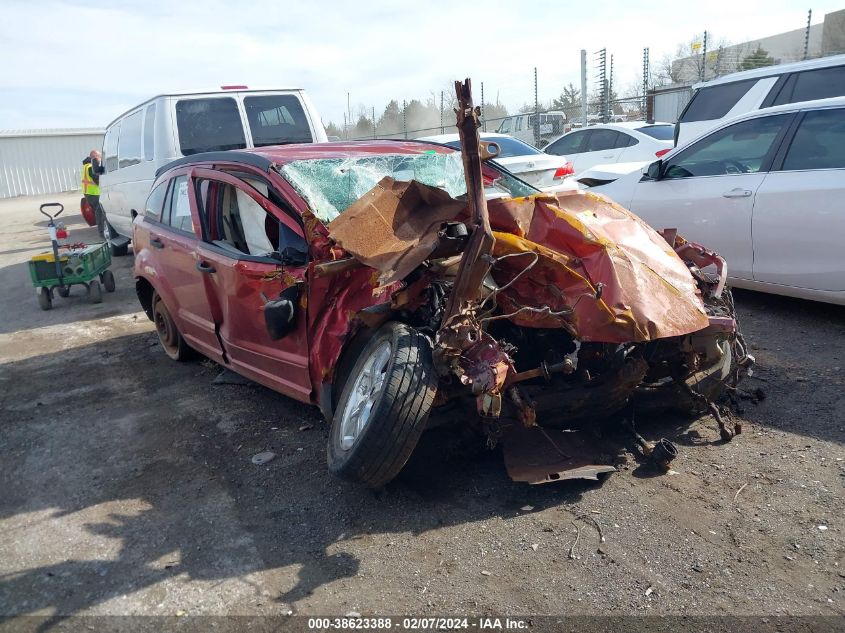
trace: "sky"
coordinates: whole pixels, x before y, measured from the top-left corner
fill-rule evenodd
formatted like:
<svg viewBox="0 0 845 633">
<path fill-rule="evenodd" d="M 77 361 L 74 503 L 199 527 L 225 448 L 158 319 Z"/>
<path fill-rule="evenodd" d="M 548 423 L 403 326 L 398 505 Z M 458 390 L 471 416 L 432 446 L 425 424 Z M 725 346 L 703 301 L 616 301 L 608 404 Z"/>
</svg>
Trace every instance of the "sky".
<svg viewBox="0 0 845 633">
<path fill-rule="evenodd" d="M 3 0 L 0 45 L 4 65 L 0 103 L 0 129 L 79 127 L 104 127 L 119 114 L 156 94 L 177 90 L 217 88 L 225 84 L 245 84 L 251 87 L 298 87 L 307 90 L 324 120 L 342 124 L 349 92 L 353 117 L 374 107 L 378 116 L 389 99 L 425 99 L 452 88 L 454 79 L 472 78 L 477 100 L 482 81 L 487 102 L 500 101 L 513 110 L 533 100 L 534 70 L 537 66 L 540 102 L 552 99 L 570 82 L 580 85 L 580 49 L 588 50 L 590 83 L 595 75 L 595 52 L 604 47 L 614 55 L 614 77 L 618 93 L 641 80 L 643 47 L 649 47 L 653 64 L 707 30 L 713 38 L 737 43 L 804 27 L 809 7 L 785 0 L 745 0 L 697 2 L 635 1 L 486 0 L 482 2 L 428 0 L 424 2 L 316 0 L 203 0 L 75 3 L 39 0 Z M 845 8 L 845 3 L 812 0 L 813 24 L 822 22 L 825 13 Z"/>
</svg>

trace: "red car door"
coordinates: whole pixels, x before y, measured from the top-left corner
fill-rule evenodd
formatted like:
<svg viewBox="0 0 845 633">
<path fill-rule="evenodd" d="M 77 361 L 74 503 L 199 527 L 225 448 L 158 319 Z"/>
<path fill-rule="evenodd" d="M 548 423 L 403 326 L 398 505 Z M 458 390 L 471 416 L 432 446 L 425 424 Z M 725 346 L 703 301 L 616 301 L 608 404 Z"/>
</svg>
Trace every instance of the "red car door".
<svg viewBox="0 0 845 633">
<path fill-rule="evenodd" d="M 146 216 L 140 224 L 148 231 L 148 236 L 143 236 L 141 231 L 135 231 L 140 238 L 136 244 L 136 252 L 148 247 L 149 253 L 145 256 L 145 265 L 152 267 L 155 272 L 156 288 L 174 319 L 179 330 L 190 346 L 206 356 L 218 361 L 222 360 L 222 351 L 215 332 L 215 325 L 205 291 L 204 276 L 196 267 L 196 250 L 202 229 L 195 193 L 189 186 L 187 174 L 177 175 L 170 180 L 160 218 Z"/>
<path fill-rule="evenodd" d="M 269 199 L 269 183 L 256 173 L 248 182 L 225 172 L 195 167 L 191 172 L 208 224 L 207 238 L 197 246 L 195 267 L 202 272 L 204 287 L 214 322 L 225 352 L 225 360 L 232 369 L 270 388 L 302 401 L 310 402 L 312 389 L 309 375 L 304 282 L 306 243 L 301 226 L 286 212 Z M 287 289 L 286 295 L 297 294 L 292 329 L 279 338 L 272 338 L 265 321 L 264 309 L 267 302 L 277 299 Z M 287 247 L 303 255 L 283 263 L 280 254 Z"/>
</svg>

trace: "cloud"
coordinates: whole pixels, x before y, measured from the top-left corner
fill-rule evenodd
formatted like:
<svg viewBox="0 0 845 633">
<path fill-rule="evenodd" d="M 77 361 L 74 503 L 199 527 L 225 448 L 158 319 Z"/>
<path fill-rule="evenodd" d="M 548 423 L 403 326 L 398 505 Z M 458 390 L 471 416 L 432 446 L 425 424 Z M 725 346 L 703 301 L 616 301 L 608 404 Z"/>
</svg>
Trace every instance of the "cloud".
<svg viewBox="0 0 845 633">
<path fill-rule="evenodd" d="M 605 46 L 613 55 L 616 86 L 628 86 L 642 70 L 642 48 L 649 45 L 653 62 L 705 29 L 735 41 L 802 27 L 806 14 L 786 0 L 746 0 L 742 3 L 712 2 L 698 7 L 660 0 L 627 4 L 596 0 L 585 6 L 546 0 L 527 2 L 488 0 L 481 4 L 439 0 L 420 3 L 277 0 L 180 2 L 114 2 L 104 5 L 6 0 L 0 38 L 4 59 L 4 102 L 0 107 L 0 128 L 21 127 L 102 126 L 126 109 L 155 94 L 176 90 L 213 88 L 226 83 L 245 83 L 251 86 L 305 87 L 326 120 L 342 121 L 348 91 L 352 102 L 381 110 L 389 99 L 423 98 L 448 88 L 453 80 L 471 76 L 476 86 L 484 80 L 487 100 L 498 98 L 512 108 L 533 100 L 533 68 L 538 67 L 540 100 L 547 101 L 558 94 L 567 82 L 579 83 L 580 48 L 588 49 L 591 64 L 596 50 Z M 819 21 L 825 7 L 814 7 Z"/>
</svg>

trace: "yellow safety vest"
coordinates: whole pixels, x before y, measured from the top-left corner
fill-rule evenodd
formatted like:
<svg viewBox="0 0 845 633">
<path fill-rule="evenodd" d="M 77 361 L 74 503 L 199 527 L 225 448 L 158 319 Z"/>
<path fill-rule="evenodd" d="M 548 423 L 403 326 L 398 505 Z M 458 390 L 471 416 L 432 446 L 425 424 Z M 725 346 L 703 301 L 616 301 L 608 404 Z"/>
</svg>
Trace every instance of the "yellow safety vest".
<svg viewBox="0 0 845 633">
<path fill-rule="evenodd" d="M 99 185 L 92 179 L 92 163 L 84 163 L 82 168 L 81 181 L 82 191 L 83 195 L 94 195 L 99 196 L 100 192 Z"/>
</svg>

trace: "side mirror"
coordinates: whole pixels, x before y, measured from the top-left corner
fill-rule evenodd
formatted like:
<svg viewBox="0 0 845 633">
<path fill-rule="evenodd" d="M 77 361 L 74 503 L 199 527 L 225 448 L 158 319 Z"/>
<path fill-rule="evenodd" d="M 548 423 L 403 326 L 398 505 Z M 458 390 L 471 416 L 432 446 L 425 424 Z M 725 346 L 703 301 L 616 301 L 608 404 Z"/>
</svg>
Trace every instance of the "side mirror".
<svg viewBox="0 0 845 633">
<path fill-rule="evenodd" d="M 282 290 L 278 298 L 265 303 L 263 311 L 267 330 L 272 340 L 278 340 L 294 330 L 296 326 L 297 307 L 299 302 L 300 292 L 300 285 L 296 284 Z"/>
<path fill-rule="evenodd" d="M 645 174 L 652 180 L 659 180 L 662 174 L 663 161 L 660 159 L 649 165 Z"/>
</svg>

